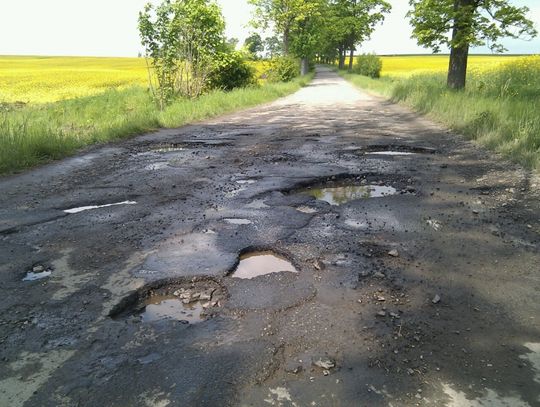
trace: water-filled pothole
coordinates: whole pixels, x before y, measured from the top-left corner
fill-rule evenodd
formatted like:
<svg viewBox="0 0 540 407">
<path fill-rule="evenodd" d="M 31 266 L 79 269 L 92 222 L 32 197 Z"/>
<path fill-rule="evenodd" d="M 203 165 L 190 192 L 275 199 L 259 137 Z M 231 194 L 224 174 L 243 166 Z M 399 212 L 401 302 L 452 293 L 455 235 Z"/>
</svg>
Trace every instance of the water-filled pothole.
<svg viewBox="0 0 540 407">
<path fill-rule="evenodd" d="M 134 205 L 138 203 L 134 201 L 123 201 L 121 202 L 108 204 L 98 205 L 94 205 L 78 207 L 64 210 L 64 212 L 70 214 L 74 214 L 85 211 L 108 207 L 123 205 Z"/>
<path fill-rule="evenodd" d="M 148 298 L 145 303 L 144 310 L 140 313 L 141 321 L 144 322 L 154 322 L 164 320 L 172 320 L 181 321 L 185 323 L 193 324 L 201 322 L 205 320 L 205 308 L 201 302 L 202 301 L 197 301 L 184 304 L 179 297 L 172 295 L 166 295 L 164 296 L 153 296 Z"/>
<path fill-rule="evenodd" d="M 115 319 L 130 317 L 139 318 L 141 322 L 146 323 L 165 321 L 179 321 L 185 324 L 195 324 L 207 320 L 212 314 L 214 310 L 221 306 L 225 299 L 225 295 L 220 285 L 213 280 L 202 280 L 183 284 L 179 283 L 143 289 L 131 295 L 122 301 L 109 315 Z"/>
<path fill-rule="evenodd" d="M 298 192 L 309 195 L 319 200 L 327 202 L 331 205 L 337 206 L 352 201 L 360 199 L 376 198 L 388 196 L 397 194 L 398 192 L 394 187 L 382 185 L 365 185 L 343 184 L 345 185 L 340 185 L 325 187 L 312 187 L 303 189 Z"/>
<path fill-rule="evenodd" d="M 273 273 L 288 272 L 297 273 L 298 271 L 291 262 L 290 262 L 283 256 L 277 254 L 272 251 L 267 250 L 265 251 L 255 251 L 242 254 L 239 258 L 239 262 L 231 277 L 245 279 L 251 279 L 260 276 Z"/>
<path fill-rule="evenodd" d="M 397 144 L 386 144 L 384 145 L 370 145 L 362 147 L 357 150 L 360 153 L 371 155 L 392 155 L 397 156 L 401 155 L 424 154 L 432 154 L 436 152 L 436 150 L 432 148 Z"/>
<path fill-rule="evenodd" d="M 47 268 L 41 265 L 37 265 L 32 268 L 32 271 L 28 271 L 22 281 L 35 281 L 43 279 L 48 277 L 52 275 L 52 270 L 51 268 Z"/>
</svg>

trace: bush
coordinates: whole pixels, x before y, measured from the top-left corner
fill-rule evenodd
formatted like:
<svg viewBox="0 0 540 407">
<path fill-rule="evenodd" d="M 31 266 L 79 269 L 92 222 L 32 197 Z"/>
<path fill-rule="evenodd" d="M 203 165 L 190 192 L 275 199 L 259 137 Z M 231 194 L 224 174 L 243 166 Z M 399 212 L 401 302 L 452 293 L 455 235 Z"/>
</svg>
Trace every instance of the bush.
<svg viewBox="0 0 540 407">
<path fill-rule="evenodd" d="M 270 60 L 269 68 L 266 72 L 266 78 L 271 82 L 288 82 L 298 76 L 300 72 L 300 66 L 298 60 L 288 57 L 277 57 Z"/>
<path fill-rule="evenodd" d="M 355 73 L 373 78 L 379 78 L 382 67 L 382 61 L 377 55 L 373 54 L 362 54 L 356 58 L 356 64 L 354 67 L 354 71 Z"/>
<path fill-rule="evenodd" d="M 227 53 L 221 53 L 216 56 L 213 68 L 209 78 L 208 84 L 211 89 L 220 89 L 228 91 L 235 88 L 246 87 L 257 83 L 255 70 L 247 61 L 241 52 L 234 51 Z"/>
</svg>

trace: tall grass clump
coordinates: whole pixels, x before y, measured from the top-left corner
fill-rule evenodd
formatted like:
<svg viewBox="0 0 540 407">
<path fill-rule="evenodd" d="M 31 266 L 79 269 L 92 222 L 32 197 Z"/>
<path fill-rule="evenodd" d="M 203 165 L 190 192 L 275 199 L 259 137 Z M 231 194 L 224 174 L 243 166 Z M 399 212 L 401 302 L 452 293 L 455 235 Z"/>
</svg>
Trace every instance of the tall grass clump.
<svg viewBox="0 0 540 407">
<path fill-rule="evenodd" d="M 395 101 L 405 103 L 417 111 L 428 115 L 452 129 L 530 168 L 540 169 L 540 101 L 540 56 L 532 56 L 514 60 L 496 67 L 485 69 L 477 68 L 470 70 L 466 90 L 457 92 L 446 88 L 446 78 L 444 72 L 426 73 L 415 74 L 409 77 L 392 77 L 381 80 L 370 80 L 366 77 L 360 81 L 353 79 L 353 83 L 389 97 Z"/>
<path fill-rule="evenodd" d="M 161 112 L 146 89 L 136 86 L 122 90 L 111 89 L 99 95 L 39 105 L 0 104 L 0 173 L 8 173 L 67 156 L 88 145 L 120 139 L 162 127 L 174 127 L 267 102 L 294 92 L 309 82 L 311 77 L 297 79 L 287 83 L 270 83 L 260 86 L 235 89 L 229 92 L 218 90 L 203 95 L 197 99 L 177 99 Z"/>
</svg>

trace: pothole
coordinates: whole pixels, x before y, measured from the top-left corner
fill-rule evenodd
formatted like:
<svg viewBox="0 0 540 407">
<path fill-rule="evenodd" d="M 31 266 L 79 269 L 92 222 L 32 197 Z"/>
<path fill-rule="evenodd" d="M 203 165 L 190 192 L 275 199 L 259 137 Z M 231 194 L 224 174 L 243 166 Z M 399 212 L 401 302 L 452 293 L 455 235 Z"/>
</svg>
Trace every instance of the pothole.
<svg viewBox="0 0 540 407">
<path fill-rule="evenodd" d="M 369 155 L 392 155 L 397 156 L 402 155 L 425 154 L 433 154 L 437 151 L 433 148 L 414 146 L 405 145 L 397 144 L 389 144 L 385 145 L 370 145 L 357 149 L 357 152 L 362 153 Z"/>
<path fill-rule="evenodd" d="M 232 218 L 227 218 L 222 220 L 224 220 L 224 222 L 235 225 L 248 225 L 253 223 L 252 221 L 248 219 Z"/>
<path fill-rule="evenodd" d="M 34 281 L 43 279 L 49 277 L 52 273 L 52 269 L 46 267 L 42 265 L 37 265 L 33 266 L 32 271 L 28 271 L 22 281 Z"/>
<path fill-rule="evenodd" d="M 309 195 L 319 200 L 327 202 L 331 205 L 338 206 L 348 202 L 360 199 L 376 198 L 394 195 L 398 193 L 397 189 L 391 186 L 381 185 L 359 185 L 343 184 L 345 185 L 322 187 L 312 187 L 303 189 L 298 191 L 299 193 Z"/>
<path fill-rule="evenodd" d="M 307 206 L 306 206 L 302 205 L 304 206 L 299 206 L 295 208 L 297 211 L 308 214 L 312 214 L 317 212 L 317 209 Z"/>
<path fill-rule="evenodd" d="M 237 180 L 235 181 L 236 183 L 241 185 L 252 184 L 256 182 L 256 180 L 250 179 L 240 179 L 242 180 Z"/>
<path fill-rule="evenodd" d="M 187 283 L 167 284 L 153 288 L 147 288 L 130 295 L 109 314 L 113 319 L 117 319 L 130 317 L 138 319 L 144 323 L 154 323 L 164 321 L 176 321 L 186 324 L 196 324 L 204 321 L 211 317 L 214 310 L 222 306 L 225 299 L 225 295 L 220 285 L 212 280 L 206 280 Z"/>
<path fill-rule="evenodd" d="M 246 279 L 251 279 L 260 276 L 275 273 L 286 272 L 297 273 L 298 271 L 291 262 L 284 257 L 270 250 L 264 251 L 253 251 L 240 255 L 238 264 L 232 275 L 233 278 Z"/>
<path fill-rule="evenodd" d="M 131 201 L 127 200 L 129 201 L 124 201 L 115 203 L 99 205 L 94 205 L 78 207 L 64 210 L 64 212 L 70 214 L 74 214 L 85 211 L 108 207 L 123 205 L 134 205 L 138 203 L 135 201 Z"/>
<path fill-rule="evenodd" d="M 152 149 L 151 151 L 157 153 L 169 153 L 185 151 L 186 149 L 185 145 L 177 144 L 170 144 L 168 145 L 159 146 L 157 147 Z"/>
</svg>

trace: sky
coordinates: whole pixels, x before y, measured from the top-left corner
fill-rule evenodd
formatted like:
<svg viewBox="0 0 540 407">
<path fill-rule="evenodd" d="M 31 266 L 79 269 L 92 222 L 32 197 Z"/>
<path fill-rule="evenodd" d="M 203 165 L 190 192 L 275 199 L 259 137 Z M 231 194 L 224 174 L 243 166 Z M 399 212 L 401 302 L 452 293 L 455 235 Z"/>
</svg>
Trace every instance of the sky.
<svg viewBox="0 0 540 407">
<path fill-rule="evenodd" d="M 141 50 L 137 29 L 138 13 L 149 0 L 0 0 L 0 55 L 31 55 L 136 56 Z M 408 7 L 408 0 L 389 0 L 393 7 L 392 13 L 386 17 L 385 23 L 377 28 L 371 39 L 358 48 L 361 52 L 374 52 L 381 54 L 429 53 L 429 50 L 418 47 L 414 40 L 410 39 L 411 29 L 405 17 Z M 217 0 L 221 6 L 227 25 L 227 36 L 238 38 L 242 42 L 251 30 L 249 23 L 252 11 L 246 0 Z M 506 40 L 505 44 L 510 53 L 540 53 L 540 37 L 530 42 L 519 40 Z M 540 0 L 513 0 L 514 4 L 528 6 L 531 10 L 529 17 L 537 23 L 537 28 L 540 32 Z M 472 50 L 477 53 L 490 52 L 486 48 Z M 160 0 L 151 0 L 153 4 Z"/>
</svg>

